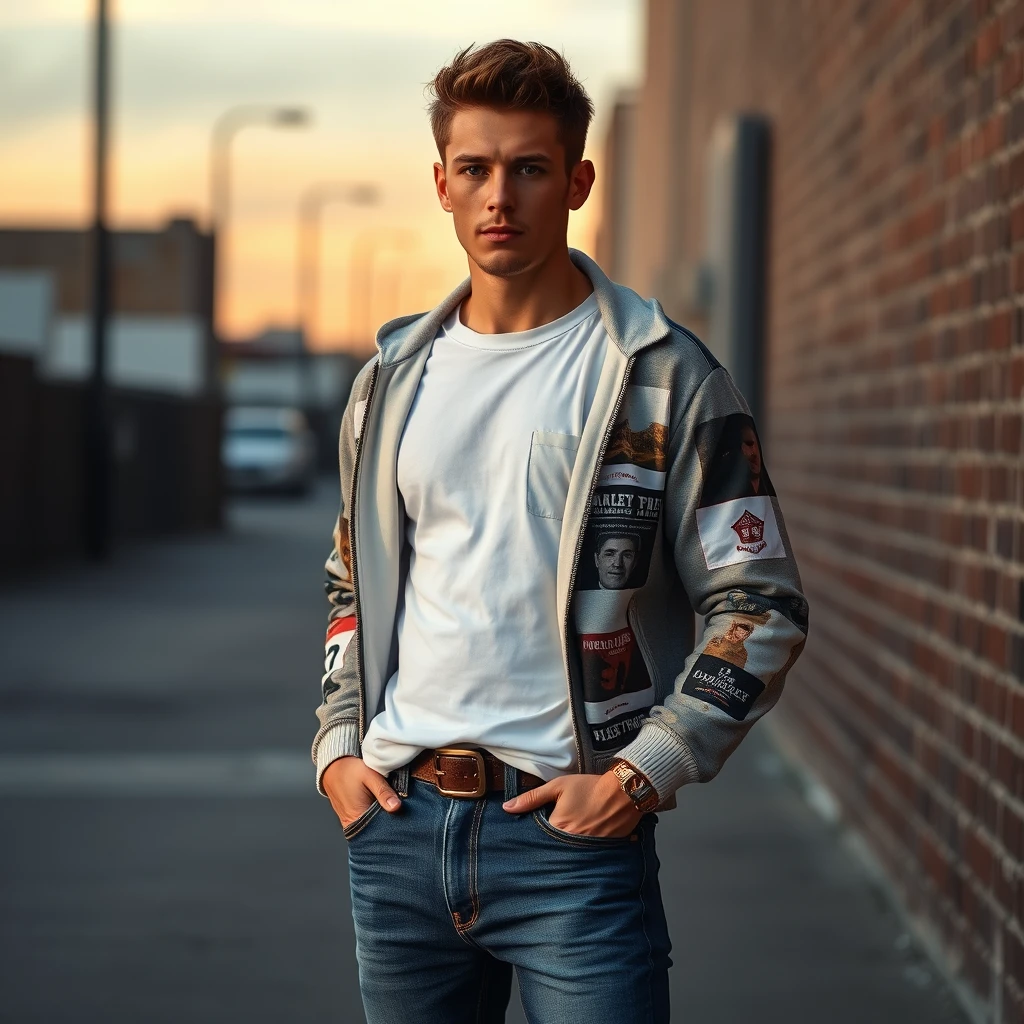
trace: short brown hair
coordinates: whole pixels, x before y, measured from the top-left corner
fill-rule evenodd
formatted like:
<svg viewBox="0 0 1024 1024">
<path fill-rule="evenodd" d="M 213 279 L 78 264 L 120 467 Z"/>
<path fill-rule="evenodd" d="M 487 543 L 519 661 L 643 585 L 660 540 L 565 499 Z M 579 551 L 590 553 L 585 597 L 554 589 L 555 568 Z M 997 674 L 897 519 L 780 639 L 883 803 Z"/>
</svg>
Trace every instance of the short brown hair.
<svg viewBox="0 0 1024 1024">
<path fill-rule="evenodd" d="M 430 86 L 434 98 L 429 107 L 433 135 L 443 163 L 454 114 L 460 109 L 474 105 L 551 113 L 559 123 L 559 137 L 566 150 L 567 167 L 571 168 L 582 158 L 588 129 L 594 110 L 591 100 L 562 55 L 551 47 L 535 42 L 500 39 L 474 50 L 472 45 L 457 53 L 451 63 L 439 71 Z"/>
</svg>

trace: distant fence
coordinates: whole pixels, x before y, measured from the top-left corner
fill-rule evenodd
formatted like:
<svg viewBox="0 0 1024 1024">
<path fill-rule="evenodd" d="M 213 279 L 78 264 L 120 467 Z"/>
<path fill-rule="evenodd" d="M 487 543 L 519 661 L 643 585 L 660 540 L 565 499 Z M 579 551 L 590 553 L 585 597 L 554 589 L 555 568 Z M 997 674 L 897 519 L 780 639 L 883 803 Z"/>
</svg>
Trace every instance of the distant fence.
<svg viewBox="0 0 1024 1024">
<path fill-rule="evenodd" d="M 84 551 L 85 490 L 84 443 L 85 386 L 81 383 L 60 383 L 38 379 L 32 359 L 0 353 L 0 576 L 11 575 L 63 557 L 76 557 Z M 217 401 L 114 388 L 110 394 L 114 473 L 113 528 L 115 539 L 219 528 L 221 521 L 222 491 L 220 456 L 221 408 Z"/>
</svg>

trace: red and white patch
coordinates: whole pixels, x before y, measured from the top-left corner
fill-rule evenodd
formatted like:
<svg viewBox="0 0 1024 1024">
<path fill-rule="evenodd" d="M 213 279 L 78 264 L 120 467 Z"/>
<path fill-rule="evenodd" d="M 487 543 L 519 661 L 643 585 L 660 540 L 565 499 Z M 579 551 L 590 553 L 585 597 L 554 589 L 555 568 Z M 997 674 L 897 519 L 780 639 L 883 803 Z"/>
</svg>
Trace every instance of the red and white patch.
<svg viewBox="0 0 1024 1024">
<path fill-rule="evenodd" d="M 713 569 L 750 560 L 786 557 L 786 553 L 777 524 L 771 498 L 766 496 L 741 498 L 698 509 L 696 514 L 699 536 L 707 567 Z"/>
<path fill-rule="evenodd" d="M 330 624 L 327 631 L 325 643 L 325 676 L 330 675 L 341 663 L 342 658 L 354 634 L 356 627 L 356 616 L 346 616 L 333 620 Z"/>
</svg>

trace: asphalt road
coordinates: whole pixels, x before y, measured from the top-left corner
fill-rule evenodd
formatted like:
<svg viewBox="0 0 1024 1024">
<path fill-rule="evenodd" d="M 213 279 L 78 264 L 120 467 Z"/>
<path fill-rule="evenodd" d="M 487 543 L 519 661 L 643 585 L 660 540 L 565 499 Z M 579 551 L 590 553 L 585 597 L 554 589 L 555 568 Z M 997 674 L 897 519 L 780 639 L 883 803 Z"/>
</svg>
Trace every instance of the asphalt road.
<svg viewBox="0 0 1024 1024">
<path fill-rule="evenodd" d="M 225 535 L 123 548 L 108 567 L 63 566 L 0 591 L 0 1022 L 103 1023 L 361 1022 L 343 836 L 313 787 L 308 747 L 315 725 L 325 604 L 319 582 L 336 504 L 332 487 L 305 501 L 251 500 L 235 504 Z M 673 1017 L 687 1024 L 827 1022 L 831 1024 L 942 1024 L 964 1020 L 952 998 L 832 827 L 813 811 L 759 724 L 711 785 L 687 788 L 659 828 L 663 886 L 674 943 Z M 517 1004 L 509 1010 L 509 1024 L 524 1020 Z"/>
</svg>

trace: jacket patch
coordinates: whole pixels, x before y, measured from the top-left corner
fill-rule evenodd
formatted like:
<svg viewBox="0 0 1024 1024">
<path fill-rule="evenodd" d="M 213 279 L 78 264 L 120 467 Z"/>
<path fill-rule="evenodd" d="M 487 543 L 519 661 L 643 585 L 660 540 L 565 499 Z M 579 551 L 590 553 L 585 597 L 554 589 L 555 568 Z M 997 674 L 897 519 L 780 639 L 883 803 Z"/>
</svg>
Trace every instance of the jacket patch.
<svg viewBox="0 0 1024 1024">
<path fill-rule="evenodd" d="M 740 668 L 745 668 L 748 658 L 746 642 L 757 629 L 757 625 L 750 621 L 741 619 L 729 622 L 728 627 L 721 632 L 710 637 L 702 653 L 718 658 Z"/>
<path fill-rule="evenodd" d="M 741 498 L 697 511 L 697 526 L 702 549 L 708 569 L 713 569 L 732 564 L 757 559 L 787 557 L 778 527 L 771 497 Z"/>
<path fill-rule="evenodd" d="M 698 532 L 707 567 L 713 569 L 754 559 L 787 557 L 772 502 L 775 491 L 763 462 L 761 444 L 752 418 L 745 414 L 735 414 L 703 423 L 698 429 L 696 440 L 703 478 L 697 513 Z"/>
<path fill-rule="evenodd" d="M 577 571 L 575 621 L 580 647 L 586 717 L 596 751 L 619 749 L 633 739 L 655 699 L 655 689 L 626 614 L 633 592 L 646 584 L 658 533 L 666 475 L 670 394 L 667 389 L 628 386 L 620 413 L 612 428 L 591 503 Z"/>
<path fill-rule="evenodd" d="M 696 430 L 696 444 L 703 474 L 702 489 L 698 507 L 702 508 L 745 497 L 772 496 L 776 493 L 763 462 L 761 444 L 753 420 L 749 415 L 738 413 L 702 423 Z"/>
<path fill-rule="evenodd" d="M 682 688 L 682 692 L 719 708 L 738 721 L 743 721 L 754 702 L 766 687 L 762 682 L 738 666 L 720 657 L 703 652 L 697 658 Z"/>
<path fill-rule="evenodd" d="M 655 700 L 654 688 L 630 626 L 607 634 L 584 634 L 580 636 L 584 680 L 589 680 L 585 710 L 595 749 L 600 751 L 614 748 L 627 724 L 639 711 L 641 720 Z"/>
<path fill-rule="evenodd" d="M 357 625 L 355 616 L 344 616 L 334 620 L 329 624 L 325 644 L 325 653 L 324 674 L 322 678 L 322 688 L 324 699 L 339 689 L 339 684 L 331 679 L 333 671 L 340 666 L 343 656 L 354 635 Z"/>
</svg>

